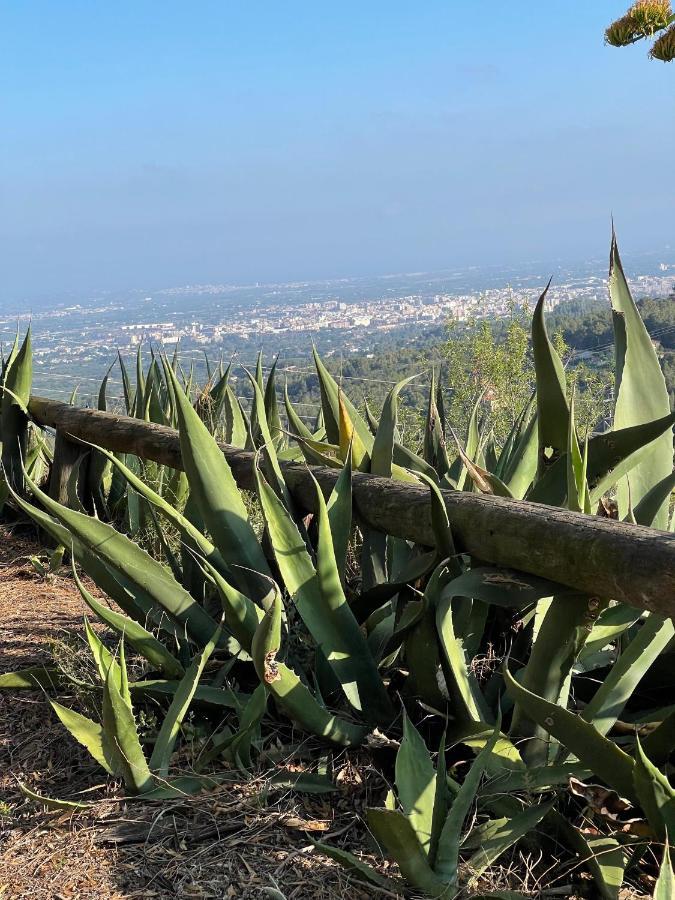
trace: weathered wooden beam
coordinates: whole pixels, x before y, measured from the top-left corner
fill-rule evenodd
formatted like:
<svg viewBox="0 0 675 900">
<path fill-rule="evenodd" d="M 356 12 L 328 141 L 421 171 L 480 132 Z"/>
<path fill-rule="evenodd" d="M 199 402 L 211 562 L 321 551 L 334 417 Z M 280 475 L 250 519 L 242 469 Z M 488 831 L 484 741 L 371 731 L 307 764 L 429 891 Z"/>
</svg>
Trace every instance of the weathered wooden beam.
<svg viewBox="0 0 675 900">
<path fill-rule="evenodd" d="M 50 497 L 65 505 L 69 505 L 68 484 L 72 474 L 80 459 L 84 455 L 88 455 L 88 450 L 83 445 L 72 440 L 62 428 L 57 427 L 56 432 L 53 461 L 49 479 L 48 492 Z M 84 475 L 85 467 L 80 471 Z"/>
<path fill-rule="evenodd" d="M 675 615 L 675 534 L 517 500 L 446 490 L 443 494 L 456 543 L 464 551 L 484 561 L 536 575 L 589 594 L 623 601 L 633 606 L 671 616 Z M 28 405 L 32 416 L 40 424 L 58 429 L 76 438 L 181 469 L 182 465 L 178 433 L 169 428 L 110 413 L 80 409 L 34 396 Z M 353 486 L 354 503 L 361 519 L 373 527 L 429 547 L 434 545 L 427 488 L 355 472 Z M 282 463 L 285 479 L 296 500 L 308 511 L 314 508 L 313 484 L 306 464 Z M 220 444 L 239 486 L 253 489 L 253 453 Z M 336 469 L 312 467 L 312 473 L 326 493 L 332 488 L 337 476 Z"/>
<path fill-rule="evenodd" d="M 71 506 L 68 487 L 71 476 L 78 464 L 81 466 L 81 473 L 85 472 L 86 466 L 79 462 L 83 455 L 90 456 L 87 447 L 73 440 L 61 428 L 57 427 L 56 431 L 52 465 L 50 471 L 47 492 L 51 498 L 66 506 Z M 56 546 L 54 539 L 47 533 L 41 531 L 41 541 L 48 547 Z M 78 492 L 80 499 L 84 499 L 80 483 Z"/>
</svg>

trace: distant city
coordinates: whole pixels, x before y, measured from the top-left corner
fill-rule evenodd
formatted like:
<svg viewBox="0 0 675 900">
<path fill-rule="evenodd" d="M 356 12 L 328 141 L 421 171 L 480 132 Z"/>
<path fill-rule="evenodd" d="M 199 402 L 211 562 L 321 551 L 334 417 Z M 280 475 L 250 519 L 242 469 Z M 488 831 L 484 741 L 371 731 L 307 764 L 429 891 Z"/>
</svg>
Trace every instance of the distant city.
<svg viewBox="0 0 675 900">
<path fill-rule="evenodd" d="M 233 356 L 250 365 L 257 350 L 280 355 L 287 367 L 306 359 L 314 343 L 323 354 L 370 355 L 384 342 L 406 345 L 433 329 L 440 331 L 448 321 L 505 317 L 514 309 L 533 305 L 544 285 L 540 265 L 535 271 L 483 270 L 407 274 L 317 282 L 236 286 L 224 284 L 189 285 L 158 290 L 103 294 L 78 300 L 40 301 L 34 310 L 0 307 L 0 339 L 4 346 L 12 340 L 18 323 L 23 328 L 31 319 L 34 333 L 35 392 L 62 399 L 79 384 L 79 397 L 86 402 L 94 396 L 99 382 L 119 350 L 128 362 L 141 344 L 172 352 L 177 344 L 183 364 L 205 367 L 205 354 L 215 361 Z M 567 304 L 576 312 L 607 299 L 606 261 L 591 261 L 575 268 L 557 267 L 548 297 L 548 309 Z M 631 287 L 635 297 L 667 297 L 675 290 L 675 262 L 648 258 L 632 268 Z M 111 397 L 121 399 L 120 381 L 111 378 Z"/>
</svg>

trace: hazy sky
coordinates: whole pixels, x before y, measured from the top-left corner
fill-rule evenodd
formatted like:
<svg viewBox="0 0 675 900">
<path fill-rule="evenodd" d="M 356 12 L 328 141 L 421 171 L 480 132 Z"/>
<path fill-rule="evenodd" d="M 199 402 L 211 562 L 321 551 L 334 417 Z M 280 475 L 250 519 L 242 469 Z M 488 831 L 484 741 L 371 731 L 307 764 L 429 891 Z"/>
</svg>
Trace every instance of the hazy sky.
<svg viewBox="0 0 675 900">
<path fill-rule="evenodd" d="M 586 258 L 607 251 L 610 214 L 614 213 L 624 249 L 640 252 L 675 242 L 673 162 L 675 158 L 675 66 L 649 61 L 644 43 L 621 51 L 603 47 L 603 27 L 625 10 L 628 0 L 562 0 L 481 4 L 450 0 L 341 2 L 120 0 L 112 3 L 0 1 L 0 211 L 0 303 L 40 292 L 166 286 L 190 282 L 283 280 L 417 270 L 557 257 Z"/>
</svg>

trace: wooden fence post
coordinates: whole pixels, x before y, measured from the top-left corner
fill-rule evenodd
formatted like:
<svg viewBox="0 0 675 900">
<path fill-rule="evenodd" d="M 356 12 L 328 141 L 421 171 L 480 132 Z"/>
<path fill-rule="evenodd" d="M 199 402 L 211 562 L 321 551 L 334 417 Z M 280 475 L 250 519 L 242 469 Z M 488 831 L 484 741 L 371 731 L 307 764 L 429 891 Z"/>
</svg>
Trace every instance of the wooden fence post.
<svg viewBox="0 0 675 900">
<path fill-rule="evenodd" d="M 49 479 L 48 493 L 51 498 L 66 506 L 73 505 L 69 502 L 68 485 L 73 472 L 79 464 L 78 495 L 80 499 L 84 504 L 85 494 L 82 489 L 83 483 L 87 473 L 90 451 L 86 448 L 72 440 L 62 429 L 57 428 L 55 441 L 53 462 Z"/>
</svg>

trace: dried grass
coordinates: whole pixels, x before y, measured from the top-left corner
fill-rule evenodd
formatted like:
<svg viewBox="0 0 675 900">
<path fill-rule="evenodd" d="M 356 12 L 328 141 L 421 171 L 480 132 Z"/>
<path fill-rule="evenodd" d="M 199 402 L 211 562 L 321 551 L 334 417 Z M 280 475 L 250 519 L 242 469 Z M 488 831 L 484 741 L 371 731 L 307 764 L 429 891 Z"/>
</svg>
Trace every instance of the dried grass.
<svg viewBox="0 0 675 900">
<path fill-rule="evenodd" d="M 315 851 L 311 839 L 337 838 L 341 844 L 363 847 L 364 830 L 354 812 L 365 808 L 368 788 L 351 760 L 335 761 L 343 770 L 341 794 L 330 798 L 271 791 L 264 771 L 248 781 L 236 773 L 209 795 L 161 805 L 123 799 L 121 786 L 104 780 L 100 769 L 57 722 L 41 692 L 0 692 L 0 899 L 95 898 L 102 900 L 142 897 L 247 898 L 270 897 L 360 900 L 381 893 L 347 875 L 344 870 Z M 55 651 L 62 664 L 78 665 L 77 648 L 81 640 L 83 603 L 69 576 L 39 577 L 28 560 L 40 549 L 29 540 L 0 529 L 0 672 L 53 661 Z M 92 812 L 65 815 L 39 809 L 19 791 L 19 780 L 33 790 L 50 796 L 98 800 Z"/>
</svg>

